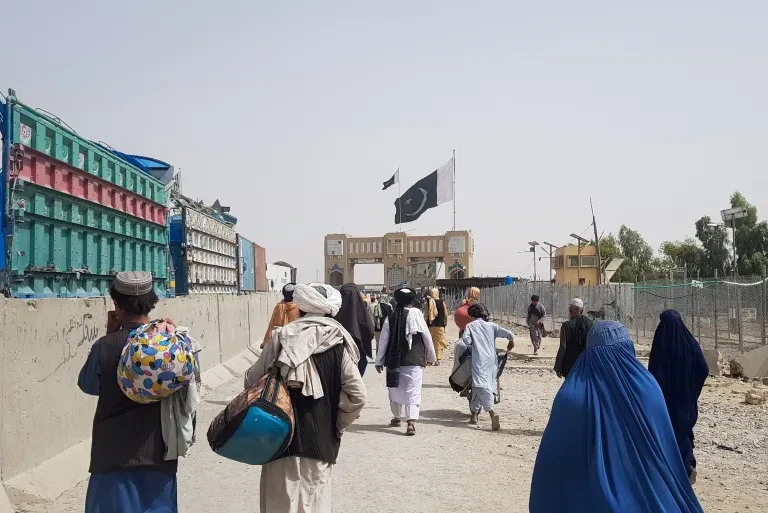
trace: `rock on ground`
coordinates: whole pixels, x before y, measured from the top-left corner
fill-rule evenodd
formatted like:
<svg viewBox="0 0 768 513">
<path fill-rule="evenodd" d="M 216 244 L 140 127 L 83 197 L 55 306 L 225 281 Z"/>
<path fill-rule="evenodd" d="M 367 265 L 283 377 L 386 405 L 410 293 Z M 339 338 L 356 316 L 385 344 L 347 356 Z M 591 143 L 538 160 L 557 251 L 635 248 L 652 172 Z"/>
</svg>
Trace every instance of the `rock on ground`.
<svg viewBox="0 0 768 513">
<path fill-rule="evenodd" d="M 763 346 L 748 352 L 741 355 L 731 362 L 731 374 L 734 376 L 743 376 L 752 379 L 761 379 L 768 376 L 768 346 Z"/>
</svg>

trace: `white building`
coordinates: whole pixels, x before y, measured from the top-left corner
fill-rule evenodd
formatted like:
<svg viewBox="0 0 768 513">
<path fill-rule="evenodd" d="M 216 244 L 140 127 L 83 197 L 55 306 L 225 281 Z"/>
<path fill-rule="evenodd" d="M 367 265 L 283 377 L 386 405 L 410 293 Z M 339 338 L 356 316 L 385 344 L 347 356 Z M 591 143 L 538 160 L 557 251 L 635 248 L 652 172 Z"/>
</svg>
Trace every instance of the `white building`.
<svg viewBox="0 0 768 513">
<path fill-rule="evenodd" d="M 288 266 L 273 264 L 267 264 L 267 279 L 269 290 L 274 291 L 281 291 L 285 285 L 291 282 L 291 274 L 292 268 Z"/>
</svg>

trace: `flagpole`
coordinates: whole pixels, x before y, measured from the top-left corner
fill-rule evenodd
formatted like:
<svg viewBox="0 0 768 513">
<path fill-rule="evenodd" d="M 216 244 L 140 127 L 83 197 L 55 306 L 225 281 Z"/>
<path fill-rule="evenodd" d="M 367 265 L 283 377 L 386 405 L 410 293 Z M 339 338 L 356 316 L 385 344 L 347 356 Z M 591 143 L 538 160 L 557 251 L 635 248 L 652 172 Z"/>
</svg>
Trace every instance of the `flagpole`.
<svg viewBox="0 0 768 513">
<path fill-rule="evenodd" d="M 398 177 L 397 175 L 398 181 L 398 198 L 399 214 L 398 229 L 398 233 L 401 229 L 402 216 L 401 195 L 401 181 L 399 175 L 399 167 L 398 165 L 397 171 Z"/>
<path fill-rule="evenodd" d="M 455 194 L 456 186 L 455 188 L 456 182 L 456 167 L 455 152 L 455 148 L 453 151 L 454 168 L 453 171 L 453 231 L 457 230 L 456 229 L 456 192 Z"/>
</svg>

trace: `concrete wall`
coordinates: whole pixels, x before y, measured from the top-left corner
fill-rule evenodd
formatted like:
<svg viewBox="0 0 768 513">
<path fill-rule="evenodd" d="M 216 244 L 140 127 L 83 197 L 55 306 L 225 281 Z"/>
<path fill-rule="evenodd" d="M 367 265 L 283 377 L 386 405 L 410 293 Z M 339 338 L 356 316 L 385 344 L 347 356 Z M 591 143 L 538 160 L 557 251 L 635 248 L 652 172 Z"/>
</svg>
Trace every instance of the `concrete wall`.
<svg viewBox="0 0 768 513">
<path fill-rule="evenodd" d="M 2 411 L 0 415 L 0 479 L 12 488 L 14 477 L 29 471 L 90 437 L 96 399 L 81 393 L 77 386 L 77 377 L 91 346 L 105 331 L 107 312 L 112 306 L 111 301 L 103 298 L 90 299 L 65 299 L 31 300 L 1 299 L 0 326 L 0 396 L 2 400 Z M 202 345 L 201 363 L 203 371 L 214 371 L 217 367 L 247 350 L 250 344 L 259 347 L 273 308 L 280 298 L 278 293 L 258 293 L 241 296 L 200 295 L 176 298 L 160 302 L 152 315 L 159 317 L 169 317 L 179 324 L 190 327 L 192 336 Z M 71 473 L 86 476 L 88 461 L 77 461 Z"/>
</svg>

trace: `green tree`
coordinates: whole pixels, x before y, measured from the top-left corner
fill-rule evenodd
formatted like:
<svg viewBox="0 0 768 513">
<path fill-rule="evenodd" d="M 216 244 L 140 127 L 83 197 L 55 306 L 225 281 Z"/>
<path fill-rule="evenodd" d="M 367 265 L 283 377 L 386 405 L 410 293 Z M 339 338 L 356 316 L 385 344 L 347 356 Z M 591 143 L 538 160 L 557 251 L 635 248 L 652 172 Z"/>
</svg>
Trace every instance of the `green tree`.
<svg viewBox="0 0 768 513">
<path fill-rule="evenodd" d="M 655 278 L 656 274 L 653 264 L 653 250 L 638 232 L 622 225 L 617 236 L 612 234 L 600 238 L 601 258 L 622 257 L 626 260 L 610 280 L 613 282 L 635 282 Z"/>
<path fill-rule="evenodd" d="M 735 220 L 735 243 L 737 254 L 737 264 L 739 273 L 744 275 L 755 274 L 762 274 L 768 264 L 768 258 L 765 254 L 768 250 L 768 224 L 764 221 L 758 222 L 757 208 L 749 203 L 740 192 L 736 191 L 730 197 L 732 207 L 743 207 L 747 209 L 747 217 Z"/>
<path fill-rule="evenodd" d="M 633 280 L 621 280 L 624 281 L 638 281 L 655 278 L 652 262 L 653 260 L 653 251 L 651 247 L 644 239 L 639 232 L 631 229 L 625 225 L 621 225 L 618 234 L 618 240 L 623 255 L 627 260 L 622 267 L 624 268 L 627 274 L 633 276 Z"/>
<path fill-rule="evenodd" d="M 710 277 L 714 276 L 716 270 L 720 275 L 725 276 L 731 272 L 731 253 L 729 248 L 728 233 L 726 229 L 722 226 L 714 224 L 709 216 L 704 216 L 695 223 L 696 231 L 696 236 L 702 244 L 704 255 L 704 259 L 701 272 L 702 276 Z"/>
<path fill-rule="evenodd" d="M 704 249 L 700 247 L 694 239 L 689 237 L 681 241 L 666 241 L 661 244 L 660 251 L 664 258 L 662 259 L 661 264 L 665 269 L 678 268 L 685 268 L 689 277 L 694 277 L 702 274 L 706 276 L 706 272 L 703 268 L 706 260 L 706 255 Z"/>
</svg>

